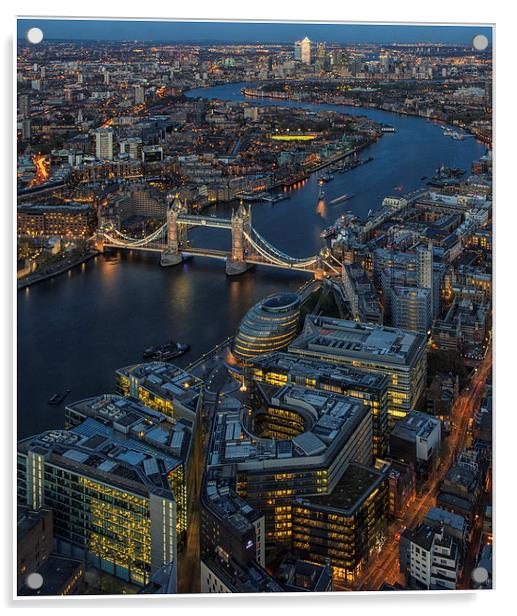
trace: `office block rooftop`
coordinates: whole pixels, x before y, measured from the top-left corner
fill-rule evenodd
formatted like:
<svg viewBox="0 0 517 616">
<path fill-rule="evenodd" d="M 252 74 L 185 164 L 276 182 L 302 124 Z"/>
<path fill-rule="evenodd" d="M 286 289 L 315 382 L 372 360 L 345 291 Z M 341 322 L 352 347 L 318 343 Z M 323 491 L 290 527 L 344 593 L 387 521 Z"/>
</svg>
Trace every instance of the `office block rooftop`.
<svg viewBox="0 0 517 616">
<path fill-rule="evenodd" d="M 201 387 L 202 381 L 184 370 L 172 364 L 161 362 L 148 362 L 120 368 L 115 372 L 118 378 L 125 378 L 129 380 L 129 394 L 138 398 L 138 393 L 134 388 L 141 386 L 161 398 L 180 401 L 182 405 L 195 412 Z"/>
<path fill-rule="evenodd" d="M 276 371 L 283 374 L 289 374 L 290 380 L 296 381 L 297 377 L 309 377 L 319 382 L 329 382 L 342 384 L 343 387 L 358 387 L 381 391 L 389 384 L 389 377 L 383 374 L 370 372 L 346 366 L 341 366 L 328 362 L 311 358 L 309 359 L 290 353 L 276 352 L 255 359 L 252 363 L 253 368 L 265 371 Z"/>
<path fill-rule="evenodd" d="M 208 466 L 234 463 L 247 470 L 253 467 L 286 469 L 310 464 L 312 459 L 321 463 L 323 457 L 342 446 L 368 414 L 371 408 L 354 398 L 328 392 L 306 388 L 291 384 L 279 389 L 258 384 L 259 388 L 270 404 L 293 410 L 301 415 L 306 422 L 306 430 L 290 440 L 280 440 L 257 437 L 253 431 L 253 411 L 244 408 L 218 413 L 215 417 L 211 444 L 208 456 Z"/>
<path fill-rule="evenodd" d="M 440 427 L 441 421 L 423 412 L 412 410 L 403 418 L 396 423 L 392 431 L 391 435 L 407 441 L 414 442 L 417 438 L 424 439 L 428 438 L 435 429 Z"/>
<path fill-rule="evenodd" d="M 426 345 L 425 335 L 394 328 L 334 318 L 311 315 L 307 315 L 302 333 L 290 346 L 289 350 L 295 352 L 311 351 L 322 355 L 341 356 L 353 359 L 381 362 L 387 364 L 406 365 L 410 364 L 415 355 Z"/>
<path fill-rule="evenodd" d="M 351 515 L 356 511 L 373 492 L 386 478 L 386 472 L 357 463 L 351 463 L 347 467 L 342 477 L 334 489 L 331 494 L 299 498 L 298 501 L 305 503 L 317 505 L 319 510 L 321 508 L 332 511 L 337 511 Z"/>
<path fill-rule="evenodd" d="M 214 573 L 221 582 L 234 593 L 261 593 L 284 592 L 284 588 L 261 567 L 253 561 L 246 563 L 238 562 L 231 557 L 227 558 L 222 558 L 217 554 L 203 560 L 203 564 Z"/>
<path fill-rule="evenodd" d="M 147 491 L 160 488 L 168 491 L 167 474 L 173 471 L 183 462 L 189 451 L 191 435 L 190 427 L 186 421 L 172 423 L 167 417 L 147 408 L 135 401 L 114 395 L 103 395 L 77 402 L 67 406 L 67 416 L 71 430 L 50 430 L 20 441 L 18 445 L 18 452 L 26 454 L 33 450 L 54 457 L 64 466 L 69 466 L 81 474 L 102 480 L 109 476 L 111 483 L 129 491 L 141 492 L 143 485 Z"/>
<path fill-rule="evenodd" d="M 209 468 L 206 473 L 201 494 L 202 501 L 213 515 L 233 528 L 240 534 L 252 529 L 254 523 L 262 514 L 235 492 L 235 474 L 230 466 L 214 468 Z"/>
</svg>

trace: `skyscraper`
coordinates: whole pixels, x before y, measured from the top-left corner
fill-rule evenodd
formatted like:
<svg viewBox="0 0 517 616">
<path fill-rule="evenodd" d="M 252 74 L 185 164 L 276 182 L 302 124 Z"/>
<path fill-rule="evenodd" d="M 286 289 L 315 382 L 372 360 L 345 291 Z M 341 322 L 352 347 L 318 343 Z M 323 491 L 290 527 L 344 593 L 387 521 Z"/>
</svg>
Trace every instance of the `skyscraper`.
<svg viewBox="0 0 517 616">
<path fill-rule="evenodd" d="M 384 52 L 379 55 L 379 62 L 381 70 L 384 74 L 389 72 L 389 57 L 387 52 Z"/>
<path fill-rule="evenodd" d="M 306 37 L 302 40 L 301 45 L 301 60 L 302 62 L 307 64 L 311 64 L 311 48 L 312 44 L 308 37 Z"/>
<path fill-rule="evenodd" d="M 316 55 L 316 60 L 322 67 L 325 62 L 326 54 L 326 48 L 325 43 L 319 43 L 317 44 Z"/>
<path fill-rule="evenodd" d="M 417 275 L 418 287 L 421 289 L 429 289 L 431 293 L 432 303 L 431 302 L 433 316 L 435 315 L 437 307 L 434 299 L 433 286 L 433 247 L 430 241 L 427 246 L 421 246 L 417 247 Z"/>
<path fill-rule="evenodd" d="M 300 61 L 301 59 L 301 41 L 296 41 L 294 44 L 294 59 Z"/>
<path fill-rule="evenodd" d="M 113 133 L 112 129 L 106 128 L 100 128 L 95 132 L 96 142 L 96 158 L 101 159 L 113 159 Z"/>
<path fill-rule="evenodd" d="M 144 103 L 145 99 L 145 97 L 144 88 L 140 85 L 135 85 L 134 88 L 134 100 L 135 104 L 140 104 Z"/>
<path fill-rule="evenodd" d="M 312 44 L 309 38 L 305 37 L 302 41 L 296 41 L 294 45 L 294 59 L 302 62 L 307 64 L 311 64 L 311 52 Z"/>
<path fill-rule="evenodd" d="M 19 114 L 23 120 L 30 118 L 31 107 L 31 103 L 29 95 L 24 94 L 19 97 Z"/>
<path fill-rule="evenodd" d="M 433 251 L 432 244 L 430 243 L 426 246 L 419 246 L 417 249 L 417 266 L 418 284 L 420 288 L 432 289 L 433 285 Z"/>
</svg>

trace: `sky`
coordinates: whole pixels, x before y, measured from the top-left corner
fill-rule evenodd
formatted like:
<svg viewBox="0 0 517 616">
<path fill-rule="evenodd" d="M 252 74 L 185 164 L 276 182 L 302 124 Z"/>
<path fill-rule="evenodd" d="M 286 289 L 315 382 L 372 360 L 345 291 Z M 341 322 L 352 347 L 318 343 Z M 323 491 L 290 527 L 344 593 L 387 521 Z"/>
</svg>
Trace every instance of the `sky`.
<svg viewBox="0 0 517 616">
<path fill-rule="evenodd" d="M 99 40 L 107 41 L 127 40 L 173 42 L 195 41 L 268 43 L 281 42 L 291 42 L 307 36 L 314 41 L 320 41 L 350 44 L 357 43 L 404 43 L 419 42 L 469 44 L 476 34 L 485 34 L 492 41 L 491 27 L 459 26 L 444 26 L 328 24 L 245 23 L 176 22 L 164 21 L 138 21 L 38 19 L 18 19 L 18 38 L 24 38 L 29 27 L 38 27 L 42 29 L 45 39 Z"/>
</svg>

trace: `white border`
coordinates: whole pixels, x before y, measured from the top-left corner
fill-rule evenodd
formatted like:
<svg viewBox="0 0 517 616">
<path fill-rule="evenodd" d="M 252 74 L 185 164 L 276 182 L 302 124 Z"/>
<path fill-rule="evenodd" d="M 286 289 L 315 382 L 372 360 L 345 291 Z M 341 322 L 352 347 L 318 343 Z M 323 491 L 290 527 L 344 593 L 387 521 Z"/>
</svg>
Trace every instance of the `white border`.
<svg viewBox="0 0 517 616">
<path fill-rule="evenodd" d="M 430 5 L 409 6 L 398 0 L 393 0 L 390 3 L 370 1 L 367 8 L 341 3 L 336 7 L 332 2 L 320 7 L 313 4 L 302 7 L 298 2 L 295 6 L 281 5 L 270 0 L 262 0 L 260 5 L 246 6 L 233 0 L 226 0 L 221 6 L 201 0 L 189 10 L 189 14 L 176 18 L 174 21 L 206 21 L 211 19 L 229 20 L 228 21 L 313 21 L 317 23 L 334 22 L 365 23 L 365 18 L 375 19 L 375 23 L 411 22 L 411 24 L 448 25 L 457 23 L 482 25 L 496 22 L 498 30 L 498 74 L 505 74 L 508 84 L 514 81 L 514 34 L 510 29 L 514 22 L 499 7 L 457 0 L 453 4 L 437 0 Z M 406 608 L 424 614 L 446 608 L 477 613 L 482 608 L 486 611 L 488 601 L 494 606 L 499 602 L 496 597 L 511 589 L 511 585 L 505 586 L 513 574 L 512 560 L 503 560 L 504 548 L 515 535 L 514 528 L 501 524 L 499 494 L 497 495 L 496 520 L 498 537 L 504 532 L 507 539 L 497 542 L 497 591 L 474 593 L 372 593 L 365 601 L 364 594 L 287 596 L 295 610 L 313 613 L 321 602 L 344 609 L 358 607 L 367 613 L 370 611 L 391 613 L 394 607 L 397 613 Z M 509 395 L 513 373 L 511 360 L 505 364 L 503 354 L 498 346 L 503 347 L 514 330 L 512 301 L 497 302 L 498 330 L 506 332 L 498 340 L 497 358 L 503 355 L 503 360 L 498 362 L 497 410 L 505 414 L 498 418 L 497 447 L 497 483 L 507 487 L 497 492 L 513 492 L 515 479 L 507 471 L 506 478 L 502 478 L 505 470 L 512 470 L 509 458 L 515 432 L 507 427 L 507 415 L 516 415 Z M 497 279 L 501 276 L 499 265 L 503 261 L 512 268 L 512 232 L 515 227 L 506 212 L 517 205 L 509 190 L 501 187 L 501 176 L 510 179 L 514 172 L 514 145 L 510 139 L 504 144 L 504 134 L 497 132 Z M 215 595 L 219 601 L 210 601 L 210 598 L 197 595 L 195 597 L 157 598 L 151 604 L 168 605 L 168 608 L 177 609 L 184 605 L 192 609 L 195 605 L 217 611 L 237 608 L 252 613 L 266 608 L 266 603 L 256 602 L 240 594 L 229 597 Z M 68 2 L 54 1 L 52 7 L 30 0 L 19 5 L 15 9 L 21 13 L 37 15 L 44 8 L 56 16 L 69 15 L 79 19 L 86 5 L 71 5 Z M 505 96 L 505 86 L 497 81 L 497 127 L 504 126 L 507 137 L 514 131 L 514 100 L 508 91 Z M 7 219 L 11 222 L 11 238 L 4 238 L 4 247 L 10 243 L 11 251 L 2 261 L 7 264 L 6 285 L 10 283 L 14 262 L 14 238 L 15 237 L 14 215 L 5 205 L 14 203 L 12 184 L 4 182 L 8 192 L 2 211 L 2 229 L 7 229 Z M 8 354 L 2 375 L 4 377 L 4 392 L 12 388 L 11 398 L 4 407 L 4 413 L 10 421 L 14 432 L 13 397 L 16 388 L 15 370 L 11 361 L 17 359 L 13 347 L 13 354 Z M 110 13 L 120 12 L 124 18 L 146 19 L 139 16 L 143 3 L 129 0 L 116 6 L 108 6 Z M 8 153 L 7 135 L 12 137 L 14 110 L 12 99 L 4 95 L 2 102 L 11 113 L 2 133 Z M 88 11 L 108 20 L 111 17 L 103 16 L 107 6 L 97 0 L 88 1 Z M 16 322 L 16 290 L 14 289 L 11 306 L 3 307 L 9 325 Z M 160 1 L 153 3 L 152 11 L 166 15 L 177 6 Z M 11 39 L 16 31 L 12 21 L 14 11 L 5 17 L 1 25 Z M 108 610 L 118 605 L 137 608 L 140 604 L 130 605 L 121 597 L 108 602 Z M 286 597 L 264 596 L 262 601 L 280 606 Z M 14 159 L 12 150 L 0 168 L 5 169 L 9 164 L 14 176 Z M 104 598 L 87 600 L 87 608 L 106 605 Z M 14 573 L 11 562 L 1 581 L 4 582 Z M 59 599 L 49 599 L 44 605 L 65 606 Z M 506 269 L 509 290 L 513 287 L 513 273 Z M 12 474 L 7 471 L 5 485 L 12 485 Z M 8 444 L 7 451 L 13 452 L 14 437 Z M 14 327 L 11 331 L 11 345 L 14 347 Z M 3 55 L 15 62 L 12 52 Z M 504 434 L 500 434 L 501 421 L 505 426 Z M 502 110 L 504 102 L 512 109 Z M 504 451 L 504 438 L 510 439 Z M 14 533 L 9 533 L 12 548 Z M 10 490 L 8 499 L 11 500 L 14 494 Z M 82 607 L 74 600 L 73 606 Z M 6 375 L 12 375 L 11 383 Z M 14 94 L 15 76 L 12 85 Z"/>
</svg>

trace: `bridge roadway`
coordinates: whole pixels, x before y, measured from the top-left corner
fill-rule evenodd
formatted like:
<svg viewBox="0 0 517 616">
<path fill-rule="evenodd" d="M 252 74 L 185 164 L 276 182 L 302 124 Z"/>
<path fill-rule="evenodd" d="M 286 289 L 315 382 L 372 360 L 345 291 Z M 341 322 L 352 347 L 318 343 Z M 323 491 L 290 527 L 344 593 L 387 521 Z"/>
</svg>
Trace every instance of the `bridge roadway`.
<svg viewBox="0 0 517 616">
<path fill-rule="evenodd" d="M 258 265 L 289 270 L 313 272 L 313 269 L 309 267 L 301 267 L 294 263 L 286 263 L 284 266 L 274 262 L 270 262 L 258 255 L 246 256 L 245 261 L 251 265 Z M 224 260 L 231 256 L 231 252 L 213 249 L 189 247 L 179 249 L 183 255 L 196 256 Z M 163 244 L 151 244 L 144 246 L 139 246 L 133 247 L 129 245 L 125 246 L 114 243 L 106 242 L 104 246 L 110 248 L 134 250 L 161 253 L 167 247 Z"/>
<path fill-rule="evenodd" d="M 191 226 L 203 226 L 215 228 L 231 229 L 232 225 L 230 219 L 226 219 L 214 217 L 204 217 L 193 215 L 179 215 L 176 223 Z"/>
</svg>

